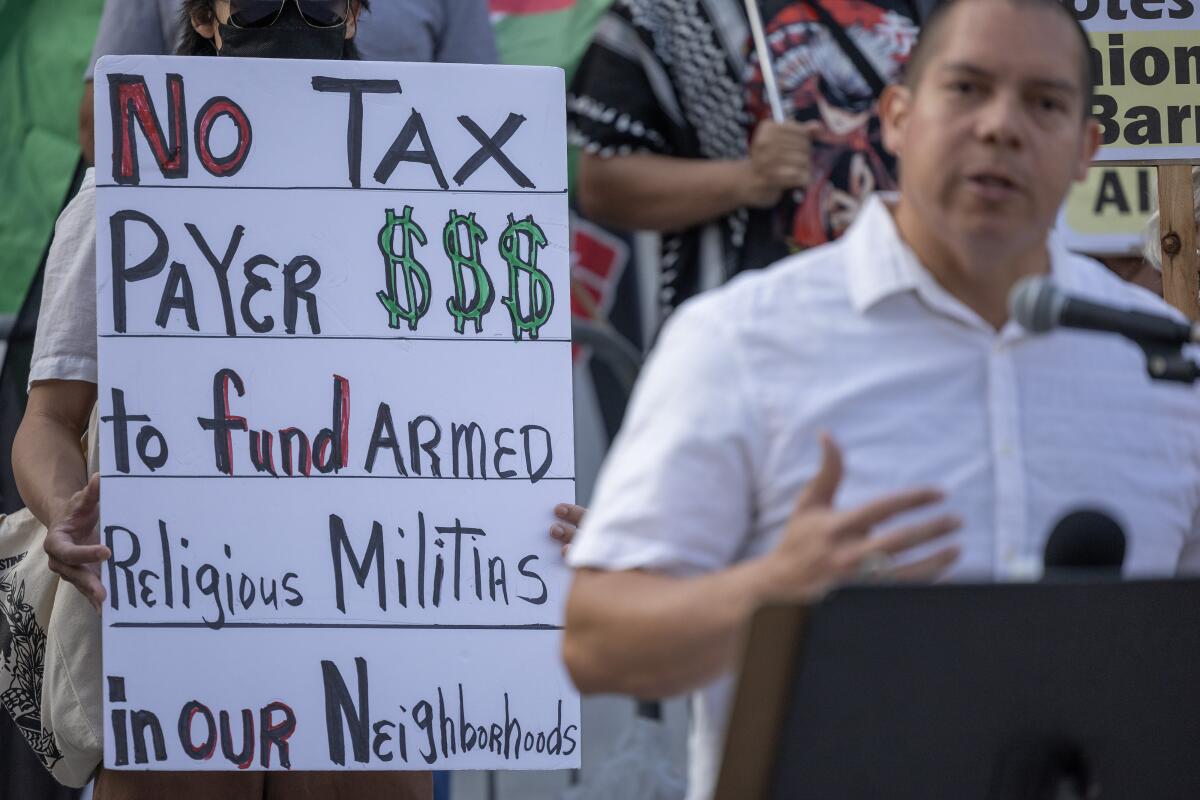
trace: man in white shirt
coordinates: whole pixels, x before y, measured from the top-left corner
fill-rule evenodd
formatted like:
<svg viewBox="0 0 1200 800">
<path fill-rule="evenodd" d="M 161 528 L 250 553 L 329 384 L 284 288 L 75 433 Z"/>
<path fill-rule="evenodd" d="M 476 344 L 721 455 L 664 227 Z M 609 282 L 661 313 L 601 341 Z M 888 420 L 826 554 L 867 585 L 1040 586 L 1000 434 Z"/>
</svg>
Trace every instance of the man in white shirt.
<svg viewBox="0 0 1200 800">
<path fill-rule="evenodd" d="M 1083 506 L 1104 507 L 1123 525 L 1129 540 L 1126 574 L 1170 574 L 1200 564 L 1200 398 L 1191 387 L 1151 383 L 1140 350 L 1117 337 L 1067 331 L 1032 337 L 1007 318 L 1007 295 L 1019 278 L 1047 273 L 1067 291 L 1110 303 L 1170 314 L 1164 301 L 1124 283 L 1093 261 L 1069 254 L 1048 234 L 1071 181 L 1081 179 L 1099 143 L 1097 123 L 1088 116 L 1092 83 L 1086 37 L 1069 11 L 1053 0 L 950 0 L 927 24 L 903 85 L 887 88 L 880 105 L 886 143 L 900 158 L 900 197 L 893 205 L 875 197 L 843 239 L 734 282 L 684 306 L 668 325 L 644 373 L 568 561 L 578 568 L 568 608 L 564 656 L 580 689 L 659 697 L 694 690 L 689 799 L 708 797 L 715 784 L 738 636 L 753 608 L 765 602 L 809 599 L 868 564 L 896 555 L 900 575 L 930 576 L 951 562 L 955 551 L 933 543 L 907 548 L 962 524 L 950 540 L 961 554 L 948 576 L 981 579 L 1027 576 L 1037 567 L 1048 531 L 1065 512 Z M 933 493 L 873 498 L 913 486 L 935 486 L 945 494 L 943 516 L 929 519 L 930 510 L 879 526 L 893 511 L 929 505 Z M 847 454 L 843 477 L 836 446 L 818 444 L 823 431 L 833 435 Z"/>
</svg>

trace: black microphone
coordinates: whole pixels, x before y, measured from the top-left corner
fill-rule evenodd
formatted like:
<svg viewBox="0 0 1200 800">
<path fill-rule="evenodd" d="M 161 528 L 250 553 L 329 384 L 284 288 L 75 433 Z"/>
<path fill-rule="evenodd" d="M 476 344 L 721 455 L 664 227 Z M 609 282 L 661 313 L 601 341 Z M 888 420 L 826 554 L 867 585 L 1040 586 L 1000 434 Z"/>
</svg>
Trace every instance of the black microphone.
<svg viewBox="0 0 1200 800">
<path fill-rule="evenodd" d="M 1012 290 L 1009 297 L 1009 313 L 1026 329 L 1034 333 L 1044 333 L 1056 327 L 1064 327 L 1118 333 L 1140 344 L 1176 346 L 1200 341 L 1200 329 L 1164 316 L 1114 307 L 1068 295 L 1057 287 L 1046 276 L 1034 276 L 1021 280 Z"/>
<path fill-rule="evenodd" d="M 1048 577 L 1078 577 L 1084 575 L 1112 577 L 1120 576 L 1126 553 L 1126 535 L 1118 522 L 1105 512 L 1091 509 L 1081 509 L 1067 514 L 1055 525 L 1046 543 L 1044 553 L 1044 574 Z"/>
</svg>

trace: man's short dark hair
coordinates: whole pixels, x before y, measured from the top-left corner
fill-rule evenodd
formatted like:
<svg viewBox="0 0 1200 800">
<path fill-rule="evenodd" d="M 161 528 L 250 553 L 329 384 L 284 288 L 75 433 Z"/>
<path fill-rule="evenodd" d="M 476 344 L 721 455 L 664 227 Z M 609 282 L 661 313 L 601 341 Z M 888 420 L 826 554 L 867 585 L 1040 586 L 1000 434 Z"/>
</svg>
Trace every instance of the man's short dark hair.
<svg viewBox="0 0 1200 800">
<path fill-rule="evenodd" d="M 940 33 L 953 8 L 965 2 L 982 0 L 940 0 L 924 22 L 916 44 L 910 54 L 904 73 L 904 85 L 915 89 L 928 62 L 934 53 Z M 1006 2 L 1013 6 L 1039 8 L 1056 11 L 1069 20 L 1077 35 L 1081 48 L 1079 71 L 1081 81 L 1084 117 L 1090 116 L 1091 112 L 1096 81 L 1091 54 L 1091 41 L 1069 4 L 1054 0 L 994 0 Z"/>
</svg>

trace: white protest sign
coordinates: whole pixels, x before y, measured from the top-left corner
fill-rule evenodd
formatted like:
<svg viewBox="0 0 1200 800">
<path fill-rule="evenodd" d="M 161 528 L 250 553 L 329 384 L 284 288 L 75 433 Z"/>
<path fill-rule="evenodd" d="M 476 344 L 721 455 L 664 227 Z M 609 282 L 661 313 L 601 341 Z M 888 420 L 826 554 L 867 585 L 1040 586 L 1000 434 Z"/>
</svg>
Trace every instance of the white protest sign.
<svg viewBox="0 0 1200 800">
<path fill-rule="evenodd" d="M 579 766 L 580 704 L 558 656 L 568 574 L 549 532 L 554 504 L 574 499 L 564 95 L 560 69 L 203 58 L 109 57 L 97 67 L 97 270 L 102 473 L 102 539 L 114 552 L 102 574 L 109 596 L 103 612 L 106 768 L 168 770 L 549 769 Z"/>
</svg>

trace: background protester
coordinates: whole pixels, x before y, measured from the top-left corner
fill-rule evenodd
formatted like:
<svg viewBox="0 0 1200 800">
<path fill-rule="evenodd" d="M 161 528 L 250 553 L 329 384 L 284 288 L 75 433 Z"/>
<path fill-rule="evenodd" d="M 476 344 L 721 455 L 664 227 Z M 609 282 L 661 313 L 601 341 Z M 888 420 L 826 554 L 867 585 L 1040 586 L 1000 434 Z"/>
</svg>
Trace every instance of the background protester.
<svg viewBox="0 0 1200 800">
<path fill-rule="evenodd" d="M 498 63 L 497 50 L 489 20 L 486 0 L 387 0 L 364 12 L 354 42 L 360 58 L 367 60 L 491 64 Z M 166 55 L 176 52 L 179 15 L 185 0 L 105 0 L 101 22 L 85 79 L 85 90 L 80 107 L 80 144 L 87 162 L 94 163 L 93 76 L 96 61 L 102 56 L 123 54 Z"/>
<path fill-rule="evenodd" d="M 103 6 L 106 10 L 106 33 L 99 37 L 147 43 L 145 47 L 124 49 L 166 54 L 177 37 L 175 32 L 135 31 L 137 25 L 156 25 L 178 13 L 181 0 L 126 2 L 114 0 L 103 5 L 97 0 L 64 3 L 64 0 L 34 0 L 26 22 L 39 30 L 38 37 L 54 36 L 44 16 L 64 15 L 68 23 L 53 42 L 55 57 L 67 61 L 60 91 L 50 92 L 57 100 L 46 100 L 38 110 L 37 122 L 43 125 L 48 117 L 61 121 L 62 136 L 41 135 L 28 139 L 29 120 L 17 114 L 8 119 L 26 136 L 17 152 L 34 154 L 33 145 L 50 143 L 69 153 L 72 166 L 76 160 L 74 114 L 79 99 L 78 78 L 87 64 Z M 608 0 L 579 0 L 568 7 L 564 0 L 531 3 L 524 0 L 498 0 L 492 4 L 497 39 L 509 63 L 553 64 L 566 67 L 568 77 L 587 44 L 591 28 Z M 355 41 L 368 56 L 373 21 L 392 12 L 391 5 L 426 6 L 431 20 L 414 26 L 403 34 L 432 48 L 437 44 L 436 31 L 446 31 L 439 51 L 430 50 L 429 60 L 490 61 L 481 54 L 495 52 L 490 37 L 478 47 L 461 44 L 468 33 L 478 32 L 488 17 L 483 3 L 475 0 L 440 0 L 430 3 L 409 3 L 405 0 L 388 0 L 387 8 L 374 4 L 370 12 L 363 12 Z M 41 764 L 32 759 L 27 743 L 13 729 L 11 742 L 13 755 L 21 755 L 30 761 L 28 770 L 21 770 L 5 749 L 4 734 L 0 732 L 0 776 L 0 799 L 49 800 L 51 790 L 36 787 L 56 785 Z M 455 779 L 455 795 L 482 796 L 498 788 L 501 797 L 537 791 L 554 792 L 576 778 L 564 773 L 521 772 L 486 777 L 490 786 L 485 790 L 482 773 L 459 773 Z M 12 420 L 11 431 L 4 437 L 3 468 L 8 469 L 11 443 L 25 407 L 27 377 L 41 282 L 40 271 L 30 300 L 29 346 L 25 350 L 22 367 L 20 353 L 4 362 L 6 371 L 13 367 L 5 382 L 19 388 L 20 403 L 0 403 Z M 25 62 L 18 65 L 23 76 L 34 70 L 39 77 L 15 87 L 10 96 L 31 102 L 29 86 L 46 89 L 45 62 L 31 59 L 36 50 L 18 38 L 10 42 L 9 55 L 20 53 Z M 53 204 L 43 224 L 29 224 L 13 214 L 2 223 L 6 231 L 22 228 L 33 229 L 39 242 L 33 263 L 45 257 L 40 252 L 49 242 L 53 223 L 63 203 L 58 189 L 48 192 Z M 590 711 L 593 748 L 606 740 L 608 717 L 626 717 L 607 708 L 619 704 L 610 700 L 600 712 Z M 560 518 L 564 532 L 554 531 L 554 537 L 566 543 L 574 526 L 570 519 L 578 517 L 578 507 L 565 506 Z M 40 150 L 29 161 L 40 166 L 35 177 L 42 183 L 53 183 L 46 179 L 48 161 Z M 605 253 L 590 247 L 581 260 L 603 267 Z M 5 510 L 15 510 L 23 504 L 14 486 L 6 497 L 16 504 Z M 78 54 L 68 59 L 64 42 L 75 45 Z M 435 797 L 441 797 L 437 780 L 442 774 L 435 773 Z M 105 53 L 98 44 L 91 63 Z M 20 281 L 18 299 L 24 294 L 26 283 Z M 578 244 L 579 231 L 573 231 L 572 246 Z M 89 19 L 83 7 L 94 5 Z M 89 99 L 82 105 L 90 112 L 93 104 Z M 62 788 L 61 795 L 79 794 Z M 81 165 L 78 175 L 81 180 L 85 170 Z M 54 9 L 50 14 L 40 13 L 43 9 Z M 632 283 L 632 270 L 625 277 Z M 39 208 L 47 204 L 25 204 Z M 432 19 L 441 11 L 441 19 Z M 412 9 L 398 9 L 405 14 Z M 86 137 L 90 150 L 91 136 Z"/>
<path fill-rule="evenodd" d="M 797 249 L 805 249 L 831 241 L 845 232 L 873 191 L 897 189 L 895 158 L 883 147 L 877 100 L 886 85 L 898 79 L 917 39 L 919 12 L 912 0 L 767 0 L 762 5 L 767 40 L 786 117 L 799 123 L 811 142 L 811 169 L 806 183 L 789 191 L 783 202 L 773 209 L 752 212 L 743 261 L 745 267 L 762 267 Z M 752 130 L 770 121 L 771 114 L 758 61 L 750 58 L 747 66 L 746 99 Z"/>
<path fill-rule="evenodd" d="M 1065 331 L 1034 337 L 1008 318 L 1008 293 L 1026 275 L 1048 274 L 1067 291 L 1104 303 L 1175 315 L 1165 301 L 1120 280 L 1094 261 L 1067 252 L 1050 231 L 1071 182 L 1083 179 L 1100 140 L 1098 121 L 1089 116 L 1093 83 L 1087 36 L 1068 9 L 1055 0 L 948 0 L 930 16 L 910 57 L 903 84 L 887 87 L 879 104 L 883 143 L 899 160 L 899 199 L 892 205 L 873 195 L 844 236 L 695 299 L 673 315 L 644 371 L 584 522 L 567 558 L 577 569 L 568 608 L 563 655 L 580 689 L 652 697 L 695 691 L 688 798 L 708 798 L 716 781 L 737 642 L 750 612 L 762 602 L 812 600 L 833 584 L 863 574 L 989 578 L 1027 576 L 1038 564 L 1052 523 L 1070 510 L 1104 504 L 1126 523 L 1128 575 L 1154 575 L 1200 568 L 1200 397 L 1183 387 L 1150 381 L 1141 352 L 1117 337 Z M 844 470 L 838 450 L 823 431 L 834 432 L 848 455 Z M 912 486 L 937 487 L 883 495 Z"/>
<path fill-rule="evenodd" d="M 661 231 L 660 302 L 662 316 L 702 289 L 719 284 L 735 272 L 746 231 L 746 208 L 774 206 L 785 189 L 806 185 L 809 173 L 808 138 L 797 124 L 760 124 L 751 142 L 746 135 L 742 75 L 749 30 L 742 0 L 616 0 L 600 21 L 568 94 L 568 124 L 572 142 L 583 148 L 578 183 L 578 200 L 584 214 L 600 223 L 628 230 Z"/>
<path fill-rule="evenodd" d="M 60 217 L 47 264 L 41 316 L 31 368 L 29 404 L 14 446 L 13 461 L 21 494 L 34 514 L 47 525 L 46 547 L 52 569 L 90 598 L 97 607 L 105 594 L 98 575 L 100 561 L 111 555 L 98 541 L 99 478 L 94 474 L 89 479 L 79 443 L 96 400 L 97 341 L 94 296 L 96 262 L 94 173 L 90 170 L 80 191 Z M 223 797 L 232 800 L 286 796 L 381 798 L 400 800 L 432 797 L 430 773 L 225 773 L 113 772 L 100 769 L 95 782 L 95 797 L 104 800 L 145 800 Z M 239 41 L 262 52 L 287 29 L 291 53 L 318 52 L 328 45 L 331 30 L 342 30 L 341 41 L 353 40 L 361 0 L 346 2 L 340 23 L 326 28 L 313 27 L 300 17 L 299 7 L 289 0 L 272 26 L 250 29 Z M 214 53 L 233 43 L 223 43 L 221 29 L 230 23 L 230 4 L 224 0 L 185 0 L 185 35 L 195 33 L 212 40 Z"/>
</svg>

